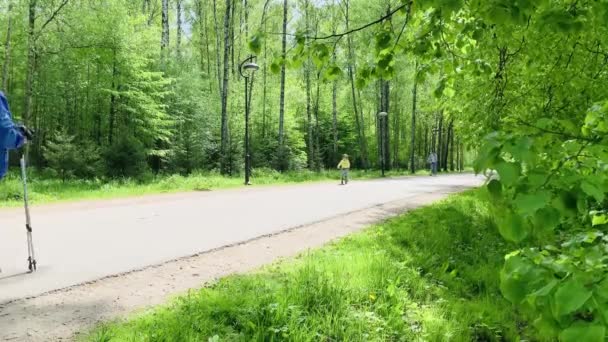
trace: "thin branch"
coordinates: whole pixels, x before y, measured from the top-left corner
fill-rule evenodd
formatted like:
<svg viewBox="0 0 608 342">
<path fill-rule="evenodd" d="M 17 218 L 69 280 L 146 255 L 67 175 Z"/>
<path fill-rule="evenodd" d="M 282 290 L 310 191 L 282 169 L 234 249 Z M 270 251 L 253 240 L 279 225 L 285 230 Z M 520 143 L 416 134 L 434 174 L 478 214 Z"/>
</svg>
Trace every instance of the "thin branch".
<svg viewBox="0 0 608 342">
<path fill-rule="evenodd" d="M 50 24 L 64 7 L 68 4 L 69 0 L 63 0 L 63 1 L 59 6 L 51 15 L 41 27 L 38 32 L 36 39 L 40 36 L 46 27 L 46 26 Z"/>
<path fill-rule="evenodd" d="M 65 46 L 61 49 L 59 50 L 40 50 L 38 53 L 41 55 L 58 55 L 68 50 L 74 49 L 78 50 L 79 49 L 94 49 L 111 50 L 115 48 L 115 46 L 103 44 L 89 44 L 85 45 L 73 45 Z"/>
<path fill-rule="evenodd" d="M 268 7 L 270 3 L 270 0 L 266 0 L 263 9 L 261 21 L 260 27 L 260 31 L 264 25 L 266 21 L 266 16 Z"/>
<path fill-rule="evenodd" d="M 408 6 L 411 2 L 407 4 L 399 6 L 399 7 L 380 18 L 374 21 L 348 31 L 336 34 L 332 34 L 324 36 L 312 36 L 314 37 L 307 36 L 302 37 L 307 40 L 325 40 L 333 38 L 339 38 L 361 31 L 384 21 L 390 18 L 397 12 Z M 285 34 L 292 37 L 297 36 L 294 34 L 279 32 L 281 33 L 275 32 L 265 32 L 266 34 L 277 35 L 281 35 Z"/>
<path fill-rule="evenodd" d="M 412 4 L 414 2 L 410 1 L 408 4 L 405 21 L 399 34 L 397 38 L 393 47 L 393 51 L 394 51 L 398 44 L 404 32 L 406 27 L 409 22 L 411 12 Z"/>
<path fill-rule="evenodd" d="M 564 165 L 567 162 L 574 159 L 578 159 L 582 154 L 583 152 L 591 143 L 590 141 L 586 141 L 580 148 L 576 154 L 576 155 L 567 157 L 562 159 L 555 168 L 551 170 L 551 172 L 545 181 L 542 186 L 543 188 L 547 186 L 550 181 Z"/>
<path fill-rule="evenodd" d="M 591 143 L 592 142 L 597 142 L 597 140 L 592 138 L 590 138 L 574 135 L 564 132 L 556 131 L 539 127 L 527 122 L 522 120 L 523 119 L 517 119 L 517 123 L 523 126 L 533 128 L 541 132 L 554 135 L 560 136 L 569 139 L 575 140 L 579 140 Z"/>
<path fill-rule="evenodd" d="M 319 37 L 307 37 L 307 39 L 318 40 L 323 40 L 333 38 L 337 38 L 351 34 L 365 29 L 369 27 L 373 26 L 386 20 L 390 18 L 397 12 L 411 5 L 411 0 L 408 4 L 399 6 L 394 10 L 388 13 L 384 16 L 372 22 L 368 23 L 364 25 L 339 34 L 333 34 L 325 36 Z"/>
</svg>

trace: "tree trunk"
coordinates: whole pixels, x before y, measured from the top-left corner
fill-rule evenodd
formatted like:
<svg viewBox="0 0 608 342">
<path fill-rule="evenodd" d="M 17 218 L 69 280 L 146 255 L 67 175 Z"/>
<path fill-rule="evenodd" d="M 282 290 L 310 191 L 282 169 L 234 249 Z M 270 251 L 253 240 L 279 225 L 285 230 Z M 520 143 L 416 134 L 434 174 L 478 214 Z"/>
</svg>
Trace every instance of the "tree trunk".
<svg viewBox="0 0 608 342">
<path fill-rule="evenodd" d="M 309 57 L 305 60 L 304 71 L 304 75 L 306 90 L 306 113 L 307 117 L 306 124 L 306 129 L 307 135 L 306 139 L 307 151 L 307 165 L 309 170 L 313 170 L 315 157 L 314 155 L 313 128 L 311 101 L 311 79 L 310 75 L 311 69 L 311 58 Z M 309 3 L 308 1 L 304 1 L 304 12 L 305 30 L 308 34 L 310 28 Z"/>
<path fill-rule="evenodd" d="M 337 128 L 338 124 L 337 111 L 337 98 L 338 84 L 337 80 L 334 80 L 332 90 L 332 118 L 333 146 L 332 151 L 333 153 L 332 158 L 337 159 L 338 157 L 338 132 Z M 335 53 L 334 55 L 334 61 L 335 59 Z"/>
<path fill-rule="evenodd" d="M 227 108 L 228 102 L 229 72 L 230 74 L 230 62 L 229 58 L 230 52 L 230 28 L 231 4 L 232 0 L 226 0 L 226 10 L 224 20 L 224 54 L 223 81 L 221 99 L 221 172 L 225 174 L 228 172 L 228 161 L 227 159 L 229 151 L 229 141 L 228 118 Z"/>
<path fill-rule="evenodd" d="M 216 74 L 218 82 L 218 94 L 222 94 L 223 90 L 222 83 L 222 76 L 221 69 L 222 71 L 220 53 L 221 47 L 220 34 L 220 30 L 217 17 L 217 5 L 216 0 L 213 0 L 214 28 L 215 28 L 216 36 Z"/>
<path fill-rule="evenodd" d="M 316 95 L 314 111 L 315 117 L 315 124 L 314 128 L 315 146 L 314 153 L 315 159 L 314 159 L 316 171 L 320 171 L 321 167 L 320 141 L 319 140 L 320 133 L 319 120 L 319 112 L 320 90 L 320 82 L 321 84 L 320 75 L 320 71 L 317 75 Z"/>
<path fill-rule="evenodd" d="M 279 152 L 280 158 L 285 158 L 284 153 L 284 138 L 285 134 L 284 129 L 284 118 L 285 96 L 285 63 L 281 63 L 280 82 L 280 96 L 279 119 L 279 131 L 278 136 L 279 144 Z M 284 0 L 283 11 L 283 22 L 282 26 L 283 30 L 282 35 L 282 57 L 284 62 L 286 56 L 287 34 L 287 28 L 288 0 Z M 281 160 L 281 164 L 285 161 Z"/>
<path fill-rule="evenodd" d="M 232 6 L 230 18 L 230 39 L 231 43 L 230 45 L 231 47 L 230 52 L 231 64 L 231 68 L 233 76 L 237 75 L 236 74 L 235 53 L 235 33 L 234 26 L 235 28 L 234 22 L 236 15 L 236 7 L 237 2 L 235 0 L 232 4 Z"/>
<path fill-rule="evenodd" d="M 415 156 L 416 129 L 416 118 L 417 96 L 417 79 L 418 67 L 418 63 L 416 60 L 415 67 L 414 82 L 412 94 L 413 94 L 412 111 L 412 116 L 411 123 L 412 127 L 411 132 L 411 141 L 410 162 L 410 172 L 414 174 L 416 173 Z"/>
<path fill-rule="evenodd" d="M 459 136 L 457 139 L 456 137 L 456 165 L 457 171 L 460 171 L 460 140 Z"/>
<path fill-rule="evenodd" d="M 167 49 L 169 45 L 169 29 L 168 6 L 168 0 L 162 0 L 162 24 L 161 47 L 161 59 L 163 66 L 166 61 L 167 57 Z"/>
<path fill-rule="evenodd" d="M 36 65 L 35 29 L 36 15 L 37 0 L 30 0 L 29 3 L 28 30 L 28 44 L 27 67 L 25 95 L 25 103 L 23 117 L 24 124 L 28 125 L 32 113 L 33 95 L 33 82 Z"/>
<path fill-rule="evenodd" d="M 110 99 L 110 109 L 109 124 L 108 141 L 111 146 L 113 142 L 114 133 L 114 129 L 116 116 L 116 96 L 115 92 L 117 91 L 117 80 L 118 72 L 116 56 L 116 47 L 113 51 L 112 78 L 112 83 L 111 87 L 112 89 L 112 93 Z"/>
<path fill-rule="evenodd" d="M 393 167 L 398 169 L 400 167 L 399 160 L 399 150 L 401 139 L 400 131 L 400 126 L 401 112 L 394 112 L 393 119 L 393 132 L 392 136 L 393 136 L 392 140 L 393 144 L 392 143 L 393 151 Z M 400 108 L 399 100 L 400 99 L 396 98 L 393 105 L 397 108 Z"/>
<path fill-rule="evenodd" d="M 383 144 L 383 126 L 382 119 L 376 114 L 376 126 L 375 124 L 376 132 L 377 159 L 378 167 L 382 167 L 384 145 Z M 382 81 L 378 80 L 375 85 L 376 87 L 375 91 L 376 93 L 376 113 L 379 113 L 383 111 L 382 85 Z"/>
<path fill-rule="evenodd" d="M 248 23 L 249 19 L 249 7 L 248 2 L 247 0 L 243 0 L 243 6 L 244 12 L 245 36 L 248 40 L 249 38 L 249 27 Z"/>
<path fill-rule="evenodd" d="M 307 151 L 308 149 L 307 158 L 307 162 L 309 170 L 312 170 L 314 167 L 314 154 L 313 131 L 312 113 L 311 106 L 311 91 L 310 68 L 310 58 L 306 62 L 305 70 L 306 96 L 307 127 Z"/>
<path fill-rule="evenodd" d="M 439 116 L 438 131 L 438 140 L 437 144 L 438 152 L 437 150 L 438 162 L 438 170 L 442 170 L 442 165 L 443 159 L 442 161 L 443 149 L 443 112 L 440 112 Z"/>
<path fill-rule="evenodd" d="M 102 103 L 102 99 L 98 94 L 96 100 L 96 105 L 94 129 L 95 138 L 97 146 L 101 146 L 102 142 L 101 143 L 102 133 L 101 131 L 102 127 L 102 107 L 101 109 Z M 96 64 L 96 84 L 100 84 L 101 64 L 99 61 Z"/>
<path fill-rule="evenodd" d="M 424 147 L 422 153 L 423 160 L 427 160 L 426 159 L 430 153 L 429 144 L 429 132 L 428 123 L 425 123 L 424 128 Z"/>
<path fill-rule="evenodd" d="M 381 151 L 383 151 L 383 155 L 382 157 L 385 162 L 385 169 L 388 170 L 391 168 L 390 157 L 389 124 L 388 116 L 379 123 L 381 124 L 380 131 L 382 136 L 381 141 L 383 144 Z M 390 82 L 385 80 L 380 80 L 380 111 L 383 112 L 389 113 L 390 87 Z"/>
<path fill-rule="evenodd" d="M 460 171 L 464 171 L 465 161 L 465 148 L 464 143 L 461 142 L 460 149 L 461 150 L 460 155 L 461 155 L 460 162 Z"/>
<path fill-rule="evenodd" d="M 208 35 L 206 32 L 206 13 L 203 8 L 203 0 L 197 0 L 196 5 L 197 14 L 198 20 L 198 32 L 200 41 L 199 46 L 200 62 L 199 60 L 201 74 L 202 78 L 209 78 L 210 82 L 210 86 L 209 90 L 212 91 L 212 85 L 210 71 L 210 56 Z M 202 75 L 206 69 L 207 73 L 206 77 Z"/>
<path fill-rule="evenodd" d="M 455 171 L 454 158 L 454 137 L 453 118 L 450 124 L 450 158 L 449 156 L 450 162 L 450 171 Z"/>
<path fill-rule="evenodd" d="M 8 90 L 8 74 L 10 62 L 11 52 L 11 45 L 12 23 L 12 18 L 13 0 L 9 0 L 7 15 L 8 19 L 7 26 L 7 30 L 5 42 L 4 60 L 3 64 L 2 73 L 2 81 L 1 85 L 2 87 L 2 91 L 7 92 Z"/>
<path fill-rule="evenodd" d="M 263 72 L 263 83 L 262 116 L 262 137 L 263 141 L 266 137 L 267 127 L 267 117 L 266 113 L 267 109 L 267 41 L 265 38 L 263 41 L 264 45 Z M 261 22 L 261 26 L 265 32 L 267 28 L 266 19 L 267 9 L 271 0 L 266 0 L 263 9 L 262 17 Z"/>
<path fill-rule="evenodd" d="M 354 76 L 356 59 L 353 51 L 351 34 L 347 36 L 348 54 L 349 63 L 348 66 L 348 74 L 351 85 L 351 91 L 357 134 L 361 156 L 362 167 L 366 170 L 369 166 L 369 160 L 367 148 L 367 144 L 363 122 L 363 118 L 362 109 L 358 108 Z M 350 0 L 345 0 L 345 22 L 346 30 L 349 31 L 350 21 L 350 8 L 349 4 Z"/>
<path fill-rule="evenodd" d="M 451 119 L 448 125 L 446 133 L 445 146 L 444 150 L 443 151 L 443 170 L 447 172 L 449 169 L 448 160 L 449 162 L 449 154 L 452 135 L 453 119 Z"/>
<path fill-rule="evenodd" d="M 438 117 L 436 113 L 433 118 L 433 123 L 431 131 L 431 151 L 429 152 L 437 152 L 436 146 L 436 142 L 438 126 Z"/>
<path fill-rule="evenodd" d="M 182 56 L 181 47 L 182 34 L 183 30 L 182 23 L 182 0 L 176 0 L 176 14 L 177 28 L 176 47 L 176 51 L 178 60 L 180 60 Z"/>
</svg>

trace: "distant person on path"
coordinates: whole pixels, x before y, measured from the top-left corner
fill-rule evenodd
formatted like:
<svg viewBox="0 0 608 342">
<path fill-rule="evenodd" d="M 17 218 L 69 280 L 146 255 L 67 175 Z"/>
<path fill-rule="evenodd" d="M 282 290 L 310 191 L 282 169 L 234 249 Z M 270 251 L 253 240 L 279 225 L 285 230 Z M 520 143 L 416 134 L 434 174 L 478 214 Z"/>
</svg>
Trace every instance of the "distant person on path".
<svg viewBox="0 0 608 342">
<path fill-rule="evenodd" d="M 435 152 L 431 152 L 428 158 L 428 161 L 430 165 L 431 172 L 431 176 L 433 176 L 437 175 L 437 162 L 438 160 L 437 155 Z"/>
<path fill-rule="evenodd" d="M 19 148 L 25 144 L 30 133 L 25 126 L 21 126 L 15 125 L 12 119 L 7 100 L 3 92 L 0 91 L 0 180 L 6 175 L 8 169 L 9 155 L 9 150 Z"/>
<path fill-rule="evenodd" d="M 338 169 L 342 170 L 341 171 L 341 185 L 345 185 L 348 184 L 348 178 L 349 174 L 350 166 L 349 156 L 345 153 L 342 158 L 342 159 L 338 165 Z"/>
</svg>

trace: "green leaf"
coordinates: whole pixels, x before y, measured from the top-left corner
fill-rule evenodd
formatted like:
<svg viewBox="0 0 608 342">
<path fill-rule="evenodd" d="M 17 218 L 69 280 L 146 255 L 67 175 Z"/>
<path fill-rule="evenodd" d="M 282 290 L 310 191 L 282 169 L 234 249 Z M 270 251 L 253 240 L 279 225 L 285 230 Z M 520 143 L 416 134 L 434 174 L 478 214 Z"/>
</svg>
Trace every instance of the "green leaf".
<svg viewBox="0 0 608 342">
<path fill-rule="evenodd" d="M 510 143 L 504 146 L 505 151 L 511 153 L 516 160 L 528 163 L 533 162 L 536 156 L 533 152 L 534 141 L 530 138 L 526 136 L 522 137 L 519 137 L 515 139 Z"/>
<path fill-rule="evenodd" d="M 502 194 L 502 185 L 500 181 L 494 179 L 489 182 L 487 186 L 488 190 L 493 197 L 495 198 L 499 198 Z"/>
<path fill-rule="evenodd" d="M 580 309 L 592 295 L 592 291 L 588 290 L 585 286 L 575 279 L 570 279 L 560 285 L 555 294 L 554 300 L 555 300 L 554 316 L 557 318 L 570 314 Z"/>
<path fill-rule="evenodd" d="M 548 204 L 550 200 L 550 194 L 546 192 L 538 192 L 533 194 L 519 194 L 515 199 L 515 204 L 519 212 L 520 213 L 525 216 L 531 215 L 535 213 L 540 209 L 544 208 Z"/>
<path fill-rule="evenodd" d="M 559 282 L 555 279 L 553 279 L 548 283 L 544 286 L 535 292 L 529 295 L 532 297 L 540 297 L 549 295 L 551 292 Z"/>
<path fill-rule="evenodd" d="M 446 80 L 444 77 L 439 83 L 437 87 L 434 91 L 434 96 L 438 98 L 442 97 L 443 94 L 446 87 Z"/>
<path fill-rule="evenodd" d="M 499 220 L 498 225 L 499 231 L 502 236 L 506 239 L 513 242 L 520 242 L 526 238 L 529 232 L 526 228 L 523 220 L 520 216 L 513 213 L 508 213 L 507 216 Z"/>
<path fill-rule="evenodd" d="M 258 55 L 261 51 L 261 49 L 263 41 L 263 35 L 260 31 L 252 36 L 249 42 L 249 47 L 252 52 Z"/>
<path fill-rule="evenodd" d="M 608 300 L 608 277 L 605 277 L 599 284 L 595 285 L 594 290 L 595 295 L 600 297 L 605 300 Z"/>
<path fill-rule="evenodd" d="M 444 91 L 444 95 L 449 98 L 453 98 L 454 97 L 456 93 L 454 89 L 450 87 L 446 87 Z"/>
<path fill-rule="evenodd" d="M 605 195 L 603 191 L 594 184 L 588 181 L 584 181 L 581 185 L 581 189 L 588 195 L 595 198 L 598 202 L 603 202 Z"/>
<path fill-rule="evenodd" d="M 576 215 L 578 210 L 577 205 L 577 193 L 563 191 L 558 194 L 560 195 L 553 202 L 553 206 L 558 210 L 564 215 L 571 216 Z"/>
<path fill-rule="evenodd" d="M 578 321 L 574 323 L 560 334 L 560 341 L 565 342 L 604 342 L 605 338 L 606 329 L 603 325 L 595 323 L 583 322 Z"/>
<path fill-rule="evenodd" d="M 340 68 L 336 66 L 332 66 L 327 69 L 324 75 L 324 78 L 331 81 L 336 79 L 343 75 L 341 68 Z"/>
<path fill-rule="evenodd" d="M 321 68 L 329 59 L 330 55 L 330 51 L 329 47 L 325 44 L 315 44 L 312 49 L 313 53 L 313 61 L 317 67 L 317 68 Z"/>
<path fill-rule="evenodd" d="M 513 186 L 518 179 L 520 175 L 521 171 L 519 164 L 508 162 L 501 162 L 496 165 L 496 169 L 499 173 L 500 179 L 505 186 Z"/>
<path fill-rule="evenodd" d="M 278 74 L 280 72 L 281 68 L 281 64 L 275 61 L 270 66 L 271 72 L 275 74 Z"/>
<path fill-rule="evenodd" d="M 501 144 L 496 137 L 497 133 L 495 134 L 491 134 L 486 137 L 484 143 L 481 148 L 477 158 L 474 162 L 474 169 L 477 174 L 479 174 L 485 171 L 489 168 L 494 168 L 495 160 L 498 159 L 502 145 Z"/>
<path fill-rule="evenodd" d="M 383 50 L 391 46 L 392 42 L 392 36 L 390 31 L 383 30 L 383 31 L 378 32 L 375 37 L 376 41 L 376 49 L 378 53 Z"/>
<path fill-rule="evenodd" d="M 550 231 L 559 225 L 560 221 L 560 214 L 555 208 L 551 207 L 546 207 L 537 211 L 534 216 L 534 223 L 537 229 L 541 231 Z"/>
<path fill-rule="evenodd" d="M 525 259 L 518 255 L 512 255 L 507 257 L 503 268 L 500 273 L 500 288 L 502 293 L 506 299 L 515 304 L 521 303 L 525 298 L 527 294 L 527 276 L 530 271 L 530 264 Z"/>
<path fill-rule="evenodd" d="M 451 12 L 458 11 L 463 5 L 463 0 L 446 0 L 442 1 L 442 10 L 445 11 Z"/>
<path fill-rule="evenodd" d="M 594 215 L 592 219 L 592 225 L 594 226 L 608 224 L 608 215 L 604 214 L 600 214 L 602 215 Z"/>
<path fill-rule="evenodd" d="M 534 188 L 542 186 L 546 180 L 549 174 L 546 172 L 541 170 L 535 169 L 537 170 L 529 170 L 527 174 L 527 178 L 530 186 Z"/>
<path fill-rule="evenodd" d="M 301 68 L 302 67 L 304 62 L 303 57 L 302 59 L 300 55 L 294 55 L 292 59 L 291 60 L 290 66 L 295 69 Z"/>
</svg>

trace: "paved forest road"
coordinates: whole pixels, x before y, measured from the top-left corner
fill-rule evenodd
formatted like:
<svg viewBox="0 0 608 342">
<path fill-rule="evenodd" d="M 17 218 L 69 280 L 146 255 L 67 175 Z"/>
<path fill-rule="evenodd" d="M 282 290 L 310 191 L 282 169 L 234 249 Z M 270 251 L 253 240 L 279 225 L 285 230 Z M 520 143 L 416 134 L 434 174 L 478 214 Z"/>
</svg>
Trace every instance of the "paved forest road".
<svg viewBox="0 0 608 342">
<path fill-rule="evenodd" d="M 390 202 L 426 194 L 450 192 L 480 185 L 483 179 L 468 174 L 433 177 L 417 177 L 353 182 L 346 187 L 329 183 L 241 189 L 222 191 L 186 193 L 106 201 L 85 202 L 34 207 L 32 213 L 35 246 L 39 264 L 37 273 L 25 275 L 27 251 L 22 209 L 0 210 L 0 281 L 0 304 L 95 280 L 104 277 L 142 268 L 277 232 Z"/>
</svg>

